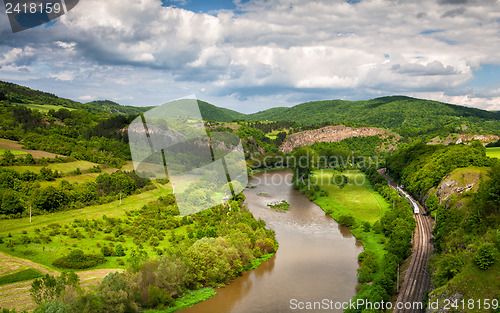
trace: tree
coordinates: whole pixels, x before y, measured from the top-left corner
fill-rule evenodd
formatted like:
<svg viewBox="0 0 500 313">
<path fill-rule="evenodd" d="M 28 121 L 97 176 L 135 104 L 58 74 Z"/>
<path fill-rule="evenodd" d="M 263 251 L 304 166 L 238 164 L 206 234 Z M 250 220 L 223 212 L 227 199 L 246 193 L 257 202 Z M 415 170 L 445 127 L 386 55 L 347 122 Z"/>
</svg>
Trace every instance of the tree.
<svg viewBox="0 0 500 313">
<path fill-rule="evenodd" d="M 13 214 L 22 213 L 24 210 L 24 206 L 20 197 L 18 193 L 14 191 L 10 190 L 6 190 L 0 197 L 0 214 Z"/>
<path fill-rule="evenodd" d="M 36 279 L 32 282 L 30 292 L 31 296 L 35 302 L 40 305 L 41 303 L 55 300 L 60 294 L 62 290 L 62 286 L 58 284 L 56 279 L 53 275 L 46 274 L 43 278 Z"/>
<path fill-rule="evenodd" d="M 5 166 L 9 166 L 14 165 L 16 160 L 15 159 L 15 155 L 9 150 L 5 150 L 4 154 L 3 155 L 1 165 Z"/>
<path fill-rule="evenodd" d="M 294 152 L 291 160 L 289 160 L 289 166 L 293 172 L 293 180 L 295 184 L 309 179 L 312 171 L 314 168 L 316 163 L 317 155 L 316 151 L 310 148 L 306 147 L 301 147 Z"/>
<path fill-rule="evenodd" d="M 495 262 L 496 258 L 496 253 L 494 245 L 490 243 L 486 243 L 486 244 L 481 245 L 474 259 L 475 262 L 478 267 L 482 270 L 486 270 L 492 266 Z"/>
<path fill-rule="evenodd" d="M 436 194 L 435 193 L 431 193 L 428 198 L 426 202 L 426 207 L 431 211 L 432 211 L 436 210 L 439 204 L 439 200 Z"/>
<path fill-rule="evenodd" d="M 102 300 L 104 312 L 114 313 L 137 312 L 138 308 L 137 304 L 133 301 L 130 289 L 130 283 L 127 282 L 125 274 L 115 272 L 107 275 L 101 283 L 98 290 L 98 295 Z"/>
</svg>

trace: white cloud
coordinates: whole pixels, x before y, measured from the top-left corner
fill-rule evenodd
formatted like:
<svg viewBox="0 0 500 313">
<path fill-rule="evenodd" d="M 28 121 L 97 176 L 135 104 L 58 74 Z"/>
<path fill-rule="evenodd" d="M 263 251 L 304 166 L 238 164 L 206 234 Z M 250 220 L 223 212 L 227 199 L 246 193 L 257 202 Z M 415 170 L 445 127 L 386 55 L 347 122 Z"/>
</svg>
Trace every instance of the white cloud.
<svg viewBox="0 0 500 313">
<path fill-rule="evenodd" d="M 144 103 L 140 88 L 165 85 L 164 89 L 152 90 L 146 97 L 150 102 L 163 97 L 164 101 L 193 93 L 212 99 L 216 104 L 223 103 L 229 106 L 236 99 L 243 101 L 241 111 L 253 111 L 246 106 L 254 100 L 256 110 L 263 106 L 282 105 L 301 99 L 325 97 L 367 98 L 378 95 L 412 93 L 456 101 L 484 108 L 492 108 L 495 97 L 483 101 L 474 89 L 466 95 L 446 96 L 452 90 L 465 87 L 481 64 L 500 64 L 498 25 L 500 6 L 497 1 L 426 0 L 420 1 L 364 0 L 353 5 L 344 1 L 270 0 L 256 0 L 236 3 L 241 15 L 225 10 L 216 15 L 199 14 L 173 7 L 162 7 L 160 0 L 116 1 L 87 0 L 80 3 L 52 27 L 42 27 L 6 36 L 0 40 L 6 51 L 0 59 L 2 70 L 8 67 L 11 74 L 24 68 L 41 79 L 52 78 L 60 84 L 73 83 L 83 90 L 73 98 L 95 93 L 89 91 L 107 86 L 110 97 L 102 89 L 97 93 L 101 98 L 129 99 L 129 104 L 148 105 L 157 103 Z M 42 63 L 48 68 L 40 70 Z"/>
</svg>

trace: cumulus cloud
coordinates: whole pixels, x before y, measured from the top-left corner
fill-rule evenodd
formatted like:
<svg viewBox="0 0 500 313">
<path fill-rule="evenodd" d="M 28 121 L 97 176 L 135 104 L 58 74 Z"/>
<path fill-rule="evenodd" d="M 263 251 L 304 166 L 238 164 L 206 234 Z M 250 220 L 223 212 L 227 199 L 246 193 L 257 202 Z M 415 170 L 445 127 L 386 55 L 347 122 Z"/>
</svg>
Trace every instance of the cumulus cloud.
<svg viewBox="0 0 500 313">
<path fill-rule="evenodd" d="M 46 84 L 54 88 L 59 88 L 75 99 L 100 98 L 126 99 L 126 104 L 143 105 L 156 104 L 191 93 L 225 106 L 241 101 L 240 111 L 255 111 L 266 106 L 289 105 L 291 101 L 325 98 L 367 98 L 384 94 L 423 93 L 433 96 L 466 86 L 482 63 L 500 64 L 498 21 L 500 17 L 500 4 L 495 0 L 442 0 L 404 1 L 382 0 L 347 1 L 267 0 L 235 1 L 236 11 L 224 10 L 209 14 L 196 13 L 173 6 L 165 8 L 160 0 L 129 1 L 126 6 L 121 0 L 83 0 L 53 25 L 40 27 L 15 34 L 9 33 L 9 24 L 0 19 L 1 78 L 23 77 L 21 70 L 27 71 L 26 80 L 32 80 L 34 75 L 58 84 Z"/>
</svg>

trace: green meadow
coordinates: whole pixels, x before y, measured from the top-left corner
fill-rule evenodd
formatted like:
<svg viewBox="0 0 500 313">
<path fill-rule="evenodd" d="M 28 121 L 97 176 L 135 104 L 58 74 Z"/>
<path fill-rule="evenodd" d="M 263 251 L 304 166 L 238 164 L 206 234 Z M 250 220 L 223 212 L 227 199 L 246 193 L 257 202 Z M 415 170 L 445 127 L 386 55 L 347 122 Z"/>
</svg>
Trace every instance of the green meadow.
<svg viewBox="0 0 500 313">
<path fill-rule="evenodd" d="M 500 147 L 492 147 L 490 148 L 486 148 L 486 155 L 489 157 L 496 158 L 500 159 Z"/>
<path fill-rule="evenodd" d="M 43 112 L 47 112 L 52 109 L 56 111 L 57 111 L 62 108 L 64 108 L 70 111 L 76 110 L 72 108 L 62 107 L 64 106 L 58 106 L 46 104 L 45 105 L 26 103 L 17 103 L 15 104 L 20 105 L 31 109 L 35 109 Z"/>
<path fill-rule="evenodd" d="M 129 211 L 140 209 L 146 203 L 157 200 L 161 196 L 165 196 L 172 193 L 171 187 L 166 186 L 158 185 L 157 189 L 122 198 L 121 205 L 119 200 L 101 205 L 90 206 L 80 209 L 59 212 L 43 215 L 33 216 L 31 223 L 29 217 L 18 219 L 0 220 L 0 236 L 3 242 L 0 246 L 0 251 L 54 268 L 52 262 L 56 259 L 67 254 L 73 249 L 79 249 L 87 253 L 100 254 L 102 246 L 107 246 L 112 249 L 119 244 L 123 246 L 127 256 L 122 258 L 116 257 L 108 257 L 107 262 L 95 268 L 123 268 L 125 259 L 136 245 L 131 237 L 125 237 L 125 241 L 117 241 L 111 230 L 102 229 L 98 230 L 78 225 L 77 220 L 94 220 L 103 221 L 104 217 L 126 219 Z M 40 237 L 40 234 L 50 236 L 52 242 L 28 243 L 20 243 L 25 236 L 32 239 Z M 174 230 L 175 235 L 185 235 L 185 227 L 179 227 Z M 160 242 L 159 248 L 167 247 L 170 243 L 166 240 Z M 9 241 L 18 242 L 13 246 L 8 246 Z M 57 234 L 49 234 L 58 228 Z M 81 234 L 75 237 L 70 234 Z"/>
<path fill-rule="evenodd" d="M 27 153 L 23 151 L 8 149 L 0 149 L 0 156 L 3 156 L 6 151 L 10 151 L 13 155 L 17 156 L 18 155 L 26 155 Z"/>
<path fill-rule="evenodd" d="M 73 161 L 75 162 L 61 163 L 52 163 L 45 165 L 47 166 L 39 165 L 13 166 L 10 166 L 9 169 L 15 170 L 22 173 L 27 170 L 34 172 L 39 173 L 41 168 L 46 167 L 54 171 L 56 170 L 63 174 L 68 174 L 73 172 L 79 168 L 81 171 L 85 171 L 94 166 L 100 165 L 99 164 L 86 161 Z"/>
<path fill-rule="evenodd" d="M 316 181 L 322 189 L 328 192 L 328 197 L 320 197 L 315 201 L 325 212 L 329 209 L 333 211 L 333 218 L 343 215 L 349 215 L 353 216 L 358 220 L 373 223 L 381 218 L 384 212 L 390 208 L 390 204 L 379 194 L 374 190 L 368 180 L 362 172 L 354 170 L 350 170 L 342 173 L 342 175 L 347 176 L 349 181 L 343 188 L 331 183 L 333 175 L 339 172 L 329 169 L 322 169 L 314 172 L 312 179 L 313 184 Z"/>
<path fill-rule="evenodd" d="M 365 251 L 372 251 L 375 253 L 378 263 L 382 264 L 386 251 L 384 250 L 385 238 L 383 233 L 376 233 L 372 230 L 366 232 L 362 226 L 361 222 L 369 222 L 371 226 L 383 216 L 384 212 L 390 210 L 391 206 L 379 193 L 374 190 L 364 173 L 356 170 L 349 170 L 341 173 L 350 180 L 344 187 L 340 187 L 331 183 L 334 174 L 339 174 L 339 172 L 329 169 L 325 169 L 315 171 L 312 180 L 320 184 L 321 189 L 328 192 L 328 196 L 320 196 L 314 201 L 326 212 L 331 212 L 330 214 L 336 221 L 342 216 L 353 216 L 356 221 L 356 225 L 351 229 L 351 233 L 362 243 Z M 375 274 L 375 278 L 382 273 L 380 268 Z"/>
</svg>

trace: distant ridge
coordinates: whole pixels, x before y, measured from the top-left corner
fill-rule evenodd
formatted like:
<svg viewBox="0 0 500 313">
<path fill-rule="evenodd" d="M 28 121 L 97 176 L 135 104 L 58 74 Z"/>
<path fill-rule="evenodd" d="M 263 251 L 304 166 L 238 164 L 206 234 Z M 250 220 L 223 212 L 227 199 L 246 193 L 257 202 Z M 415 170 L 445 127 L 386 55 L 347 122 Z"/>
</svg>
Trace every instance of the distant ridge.
<svg viewBox="0 0 500 313">
<path fill-rule="evenodd" d="M 419 99 L 406 96 L 397 95 L 377 98 L 371 100 L 359 101 L 331 100 L 306 102 L 290 107 L 277 107 L 251 114 L 245 114 L 232 110 L 215 106 L 209 103 L 199 100 L 199 104 L 203 119 L 208 121 L 223 122 L 231 122 L 235 120 L 262 121 L 289 121 L 307 125 L 325 122 L 334 124 L 347 123 L 401 130 L 406 129 L 445 128 L 457 130 L 462 128 L 471 131 L 500 135 L 500 112 L 488 111 L 435 101 Z M 124 106 L 109 100 L 101 100 L 84 103 L 62 98 L 52 94 L 7 82 L 0 81 L 0 100 L 7 100 L 11 103 L 28 106 L 40 106 L 49 105 L 84 110 L 94 113 L 127 115 L 145 112 L 153 107 L 144 107 Z"/>
<path fill-rule="evenodd" d="M 485 130 L 500 132 L 500 113 L 488 111 L 429 100 L 425 100 L 404 96 L 389 96 L 363 101 L 330 100 L 307 102 L 291 107 L 278 107 L 247 115 L 246 120 L 290 121 L 305 124 L 314 124 L 324 122 L 340 123 L 349 122 L 387 128 L 416 127 L 459 127 L 463 124 L 469 127 L 473 126 L 479 122 L 488 122 Z"/>
</svg>

